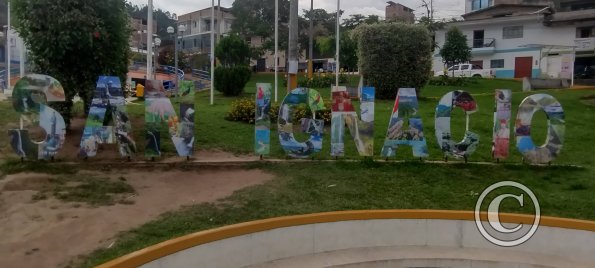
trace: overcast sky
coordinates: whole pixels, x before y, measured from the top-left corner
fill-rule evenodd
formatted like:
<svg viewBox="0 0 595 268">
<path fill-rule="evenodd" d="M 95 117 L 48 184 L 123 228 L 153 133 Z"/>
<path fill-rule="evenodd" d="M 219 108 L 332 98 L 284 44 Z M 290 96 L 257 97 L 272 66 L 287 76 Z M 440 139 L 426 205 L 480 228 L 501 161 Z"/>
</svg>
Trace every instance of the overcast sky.
<svg viewBox="0 0 595 268">
<path fill-rule="evenodd" d="M 363 14 L 367 15 L 372 14 L 379 15 L 384 17 L 384 10 L 387 1 L 383 0 L 341 0 L 341 9 L 344 10 L 347 16 L 351 14 Z M 153 0 L 155 7 L 180 15 L 205 8 L 210 7 L 212 1 L 206 0 Z M 457 17 L 464 13 L 464 6 L 465 0 L 434 0 L 435 12 L 435 17 L 449 19 L 453 17 Z M 402 4 L 415 10 L 416 17 L 420 17 L 427 12 L 421 5 L 421 0 L 393 0 L 394 2 Z M 314 8 L 322 8 L 331 12 L 336 10 L 336 0 L 314 0 Z M 310 5 L 310 0 L 300 0 L 300 10 L 305 9 L 309 9 Z M 221 0 L 222 7 L 231 7 L 233 0 Z M 134 4 L 145 5 L 149 2 L 146 0 L 131 0 Z"/>
</svg>

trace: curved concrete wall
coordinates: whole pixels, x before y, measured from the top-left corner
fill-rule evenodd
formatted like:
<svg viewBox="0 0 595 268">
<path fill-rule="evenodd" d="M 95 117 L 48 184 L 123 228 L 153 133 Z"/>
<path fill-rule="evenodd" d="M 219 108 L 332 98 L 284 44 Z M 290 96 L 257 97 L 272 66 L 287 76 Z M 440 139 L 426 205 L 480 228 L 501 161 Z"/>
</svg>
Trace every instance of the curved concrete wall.
<svg viewBox="0 0 595 268">
<path fill-rule="evenodd" d="M 205 267 L 338 267 L 346 268 L 365 267 L 595 267 L 595 222 L 561 219 L 544 217 L 537 233 L 526 243 L 514 248 L 505 248 L 494 245 L 481 236 L 473 220 L 473 212 L 439 211 L 352 211 L 285 217 L 235 225 L 197 233 L 162 243 L 115 260 L 99 267 L 137 267 L 152 268 Z M 533 221 L 531 216 L 501 214 L 501 221 L 509 223 L 527 223 Z"/>
</svg>

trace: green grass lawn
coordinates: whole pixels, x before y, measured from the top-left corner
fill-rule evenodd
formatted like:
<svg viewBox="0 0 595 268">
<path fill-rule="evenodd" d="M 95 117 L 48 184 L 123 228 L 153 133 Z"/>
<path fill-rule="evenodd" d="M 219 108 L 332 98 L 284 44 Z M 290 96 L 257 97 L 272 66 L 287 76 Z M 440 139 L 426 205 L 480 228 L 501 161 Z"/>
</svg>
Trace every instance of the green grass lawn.
<svg viewBox="0 0 595 268">
<path fill-rule="evenodd" d="M 479 111 L 471 115 L 470 128 L 481 136 L 478 150 L 470 156 L 469 161 L 492 161 L 491 151 L 495 89 L 513 89 L 513 123 L 521 101 L 531 93 L 521 93 L 521 84 L 515 80 L 495 80 L 481 80 L 476 84 L 471 84 L 465 87 L 428 86 L 423 89 L 419 103 L 430 154 L 429 160 L 443 160 L 443 155 L 436 141 L 434 125 L 435 108 L 440 98 L 449 91 L 458 89 L 470 92 L 478 103 Z M 219 148 L 241 154 L 253 153 L 254 126 L 245 123 L 231 122 L 223 120 L 230 104 L 236 98 L 227 98 L 217 93 L 214 106 L 209 105 L 209 95 L 207 91 L 197 95 L 197 148 Z M 595 136 L 584 128 L 595 119 L 595 107 L 579 99 L 582 97 L 595 94 L 595 90 L 578 91 L 564 90 L 546 90 L 538 93 L 551 94 L 561 102 L 566 113 L 566 139 L 562 153 L 555 164 L 591 165 L 595 159 L 589 150 L 584 150 L 584 144 L 595 144 Z M 375 117 L 375 157 L 379 158 L 392 110 L 394 100 L 376 100 Z M 532 134 L 537 144 L 545 142 L 547 123 L 545 113 L 537 113 L 533 119 Z M 452 118 L 453 136 L 462 139 L 465 128 L 465 117 L 462 109 L 455 109 Z M 254 75 L 246 87 L 243 97 L 254 98 L 255 84 L 259 82 L 274 83 L 273 76 L 266 74 Z M 276 128 L 276 122 L 272 122 L 271 141 L 271 158 L 284 158 L 285 154 L 280 145 Z M 315 155 L 313 159 L 330 159 L 330 126 L 326 126 L 322 152 Z M 346 155 L 345 159 L 360 159 L 354 144 L 347 130 L 345 142 Z M 512 137 L 510 149 L 511 157 L 504 162 L 521 163 L 521 156 Z M 413 160 L 411 147 L 400 147 L 396 159 L 401 160 Z M 330 108 L 330 89 L 318 89 L 322 94 Z M 286 92 L 286 90 L 281 83 L 279 87 L 280 92 L 279 103 Z"/>
<path fill-rule="evenodd" d="M 521 182 L 534 191 L 539 201 L 543 215 L 595 220 L 595 201 L 592 197 L 595 192 L 595 177 L 592 169 L 572 167 L 530 167 L 514 165 L 487 165 L 465 164 L 440 165 L 415 162 L 405 163 L 389 163 L 365 161 L 359 162 L 315 162 L 309 163 L 271 164 L 258 164 L 251 167 L 267 170 L 277 175 L 276 179 L 265 184 L 244 189 L 217 203 L 196 205 L 165 214 L 153 221 L 123 234 L 113 247 L 106 249 L 99 249 L 89 256 L 81 267 L 91 267 L 153 244 L 194 232 L 237 223 L 280 216 L 332 211 L 370 209 L 420 209 L 473 210 L 479 194 L 491 184 L 506 180 Z M 529 203 L 523 209 L 510 199 L 502 202 L 502 211 L 521 213 L 532 213 Z M 494 196 L 504 192 L 493 192 Z"/>
</svg>

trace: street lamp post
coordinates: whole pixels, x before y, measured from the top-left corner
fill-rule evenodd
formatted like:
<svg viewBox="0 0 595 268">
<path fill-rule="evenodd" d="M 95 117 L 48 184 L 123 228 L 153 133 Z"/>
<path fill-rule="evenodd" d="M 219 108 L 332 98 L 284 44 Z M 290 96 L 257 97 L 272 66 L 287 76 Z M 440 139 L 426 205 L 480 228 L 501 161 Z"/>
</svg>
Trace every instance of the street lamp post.
<svg viewBox="0 0 595 268">
<path fill-rule="evenodd" d="M 178 62 L 178 34 L 181 34 L 183 40 L 183 34 L 186 30 L 186 29 L 185 25 L 181 24 L 182 25 L 178 25 L 178 28 L 176 33 L 174 27 L 170 26 L 167 28 L 167 32 L 175 38 L 175 47 L 174 52 L 175 64 L 174 68 L 176 69 L 174 71 L 175 75 L 175 80 L 176 82 L 174 87 L 179 88 Z"/>
<path fill-rule="evenodd" d="M 4 85 L 6 82 L 6 78 L 4 77 L 0 77 L 0 81 L 2 81 L 2 84 L 0 84 L 1 89 L 0 89 L 3 93 L 5 90 L 6 86 Z M 0 39 L 4 39 L 5 35 L 3 30 L 1 33 L 0 31 Z M 4 57 L 6 57 L 6 48 L 5 46 L 4 53 Z M 9 65 L 7 64 L 6 63 L 5 68 Z M 6 75 L 6 71 L 5 69 L 4 75 Z"/>
<path fill-rule="evenodd" d="M 153 42 L 155 48 L 154 53 L 154 77 L 156 78 L 158 62 L 158 55 L 159 47 L 161 44 L 161 39 L 158 37 L 157 36 L 154 40 L 154 44 Z"/>
</svg>

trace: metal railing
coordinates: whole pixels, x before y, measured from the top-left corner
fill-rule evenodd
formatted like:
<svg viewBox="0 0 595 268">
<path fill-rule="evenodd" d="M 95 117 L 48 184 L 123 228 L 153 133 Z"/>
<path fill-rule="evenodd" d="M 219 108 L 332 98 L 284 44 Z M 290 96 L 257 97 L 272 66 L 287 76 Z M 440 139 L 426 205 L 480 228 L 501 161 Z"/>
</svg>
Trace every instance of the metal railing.
<svg viewBox="0 0 595 268">
<path fill-rule="evenodd" d="M 482 39 L 473 39 L 472 42 L 472 48 L 484 48 L 495 47 L 495 42 L 497 41 L 493 38 L 484 38 Z"/>
<path fill-rule="evenodd" d="M 200 78 L 198 79 L 209 80 L 209 82 L 211 78 L 210 76 L 210 72 L 204 70 L 194 69 L 192 71 L 192 76 L 195 77 Z"/>
</svg>

